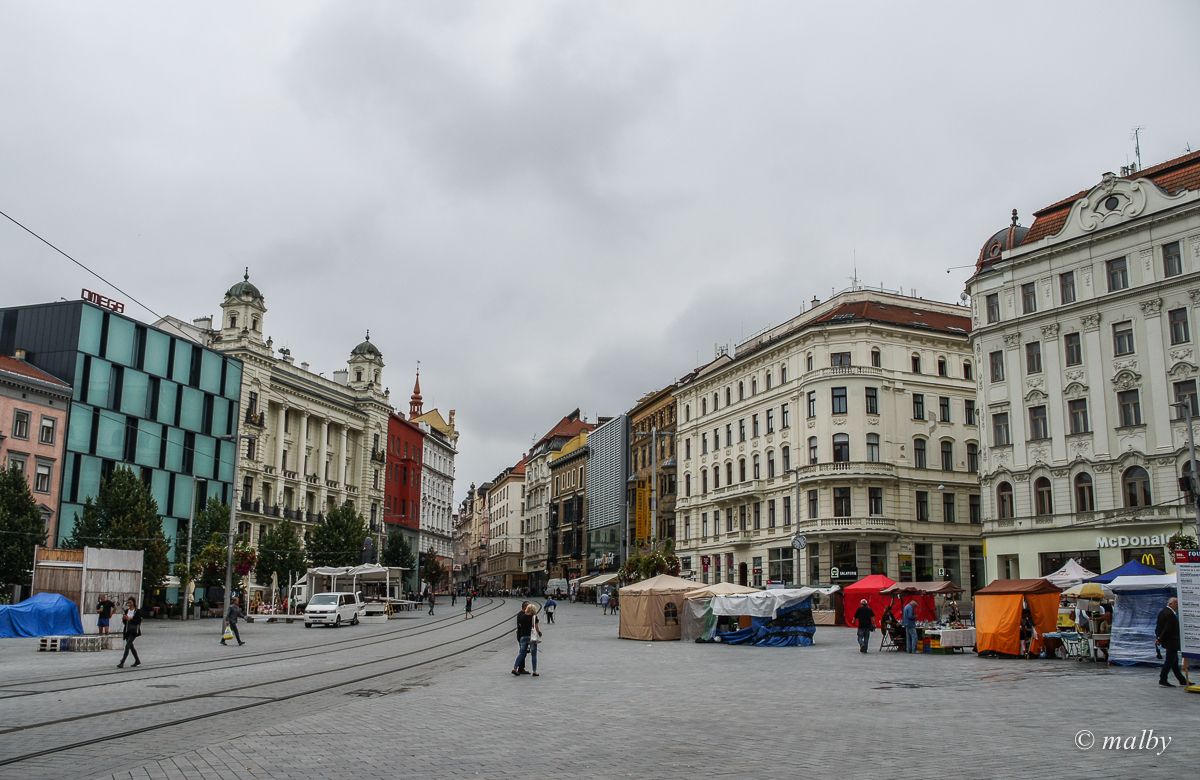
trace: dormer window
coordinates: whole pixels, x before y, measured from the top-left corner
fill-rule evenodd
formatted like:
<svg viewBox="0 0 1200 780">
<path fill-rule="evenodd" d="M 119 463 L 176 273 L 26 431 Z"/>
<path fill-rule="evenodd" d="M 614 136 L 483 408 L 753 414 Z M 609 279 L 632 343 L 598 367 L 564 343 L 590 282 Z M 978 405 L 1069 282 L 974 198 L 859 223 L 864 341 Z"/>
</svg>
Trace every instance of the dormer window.
<svg viewBox="0 0 1200 780">
<path fill-rule="evenodd" d="M 232 329 L 237 327 L 237 313 L 231 313 L 229 317 L 229 327 Z"/>
<path fill-rule="evenodd" d="M 355 382 L 362 382 L 363 376 L 361 369 L 356 369 L 355 374 Z"/>
</svg>

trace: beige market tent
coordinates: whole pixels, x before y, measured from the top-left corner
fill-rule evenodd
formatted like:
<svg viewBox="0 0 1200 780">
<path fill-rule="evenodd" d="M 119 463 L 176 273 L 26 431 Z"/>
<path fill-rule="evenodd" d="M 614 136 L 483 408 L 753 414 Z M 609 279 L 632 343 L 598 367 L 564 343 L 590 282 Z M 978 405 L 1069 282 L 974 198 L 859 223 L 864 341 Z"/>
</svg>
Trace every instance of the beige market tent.
<svg viewBox="0 0 1200 780">
<path fill-rule="evenodd" d="M 721 595 L 730 595 L 752 593 L 760 591 L 758 589 L 729 582 L 721 582 L 706 586 L 702 586 L 695 590 L 691 591 L 686 594 L 686 599 L 697 599 L 710 598 Z"/>
<path fill-rule="evenodd" d="M 685 594 L 702 586 L 695 582 L 668 575 L 659 575 L 619 589 L 619 637 L 640 640 L 678 640 L 680 636 L 680 622 Z"/>
</svg>

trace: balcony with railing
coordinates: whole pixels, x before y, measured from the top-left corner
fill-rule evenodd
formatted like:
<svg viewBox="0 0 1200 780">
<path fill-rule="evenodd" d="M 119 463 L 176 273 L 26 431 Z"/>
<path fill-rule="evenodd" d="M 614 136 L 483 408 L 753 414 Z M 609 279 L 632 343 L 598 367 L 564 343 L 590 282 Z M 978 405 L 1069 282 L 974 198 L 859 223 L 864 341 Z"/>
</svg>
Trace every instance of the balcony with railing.
<svg viewBox="0 0 1200 780">
<path fill-rule="evenodd" d="M 809 534 L 832 533 L 899 533 L 899 524 L 895 519 L 883 517 L 831 517 L 808 519 L 798 521 L 796 528 L 798 532 Z M 931 525 L 926 523 L 921 525 Z"/>
<path fill-rule="evenodd" d="M 261 428 L 265 428 L 265 414 L 264 412 L 248 409 L 243 419 L 244 424 L 255 427 Z"/>
<path fill-rule="evenodd" d="M 797 472 L 801 481 L 819 478 L 855 478 L 862 477 L 893 478 L 897 477 L 897 468 L 894 464 L 874 461 L 843 461 L 812 464 L 799 467 Z"/>
<path fill-rule="evenodd" d="M 752 479 L 727 485 L 709 492 L 712 500 L 718 503 L 732 502 L 744 499 L 761 498 L 767 486 L 767 479 Z"/>
<path fill-rule="evenodd" d="M 879 367 L 851 365 L 849 366 L 833 366 L 817 369 L 807 374 L 806 379 L 811 380 L 859 376 L 864 377 L 884 377 L 884 369 Z"/>
<path fill-rule="evenodd" d="M 373 450 L 370 456 L 370 459 L 375 462 L 383 465 L 386 461 L 386 452 L 382 450 Z"/>
</svg>

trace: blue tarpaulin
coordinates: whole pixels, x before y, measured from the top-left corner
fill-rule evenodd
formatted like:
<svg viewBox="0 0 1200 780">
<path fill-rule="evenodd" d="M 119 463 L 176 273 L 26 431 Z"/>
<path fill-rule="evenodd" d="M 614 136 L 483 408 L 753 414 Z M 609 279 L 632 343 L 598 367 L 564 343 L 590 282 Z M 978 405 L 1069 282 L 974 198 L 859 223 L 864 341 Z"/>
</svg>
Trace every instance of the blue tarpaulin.
<svg viewBox="0 0 1200 780">
<path fill-rule="evenodd" d="M 812 616 L 811 597 L 779 609 L 775 618 L 752 617 L 750 627 L 741 630 L 715 635 L 719 641 L 729 644 L 748 644 L 765 647 L 812 646 L 816 628 Z"/>
<path fill-rule="evenodd" d="M 1163 571 L 1149 566 L 1135 560 L 1130 560 L 1121 566 L 1091 578 L 1085 581 L 1106 584 L 1111 583 L 1116 577 L 1125 576 L 1160 575 Z"/>
<path fill-rule="evenodd" d="M 60 594 L 41 593 L 15 605 L 0 605 L 0 638 L 31 637 L 62 635 L 82 635 L 83 629 L 79 609 L 75 604 Z"/>
</svg>

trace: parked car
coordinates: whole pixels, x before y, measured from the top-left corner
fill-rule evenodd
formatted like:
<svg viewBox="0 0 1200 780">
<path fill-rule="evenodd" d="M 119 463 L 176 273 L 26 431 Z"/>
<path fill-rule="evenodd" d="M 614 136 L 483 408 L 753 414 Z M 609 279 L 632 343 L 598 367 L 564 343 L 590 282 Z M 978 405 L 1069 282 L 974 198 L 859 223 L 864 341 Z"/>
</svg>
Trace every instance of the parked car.
<svg viewBox="0 0 1200 780">
<path fill-rule="evenodd" d="M 315 624 L 320 624 L 339 627 L 345 623 L 352 625 L 358 625 L 362 603 L 358 594 L 343 592 L 315 593 L 304 607 L 305 627 L 310 628 Z"/>
</svg>

